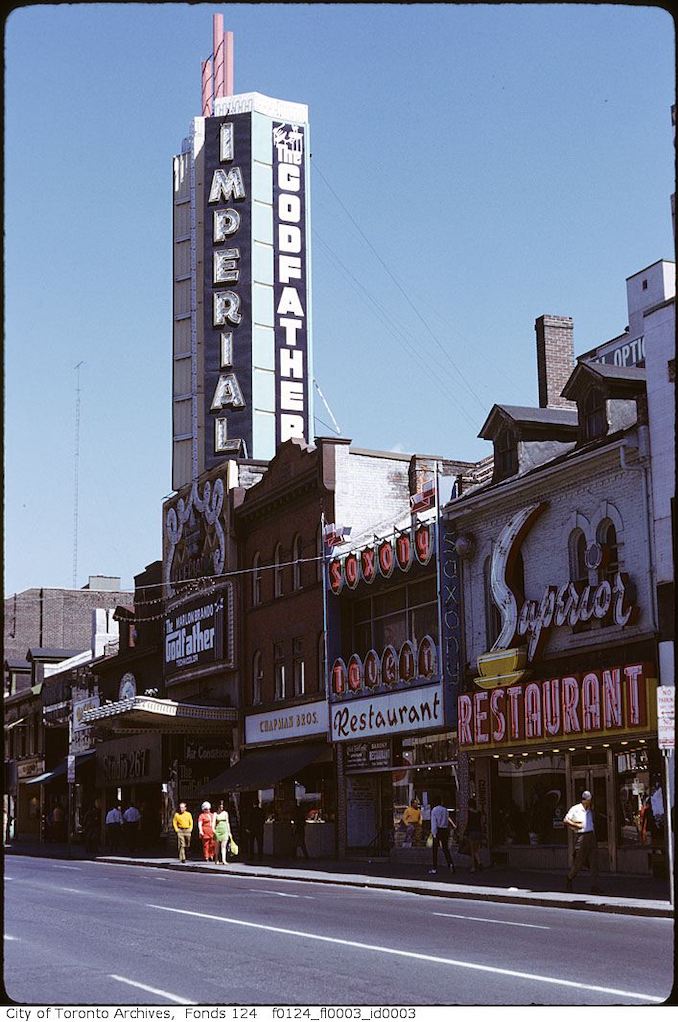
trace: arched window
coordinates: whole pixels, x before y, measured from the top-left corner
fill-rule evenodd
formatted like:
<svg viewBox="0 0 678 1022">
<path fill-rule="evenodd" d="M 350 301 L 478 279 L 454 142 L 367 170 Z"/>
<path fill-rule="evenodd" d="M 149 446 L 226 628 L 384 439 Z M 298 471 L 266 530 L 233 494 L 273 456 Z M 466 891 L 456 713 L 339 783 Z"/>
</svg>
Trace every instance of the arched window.
<svg viewBox="0 0 678 1022">
<path fill-rule="evenodd" d="M 492 646 L 498 636 L 501 629 L 501 616 L 499 610 L 492 597 L 490 580 L 491 564 L 491 557 L 487 557 L 484 564 L 485 617 L 486 625 L 486 640 L 488 649 Z"/>
<path fill-rule="evenodd" d="M 569 545 L 570 577 L 572 581 L 580 583 L 584 585 L 588 583 L 588 569 L 585 561 L 587 546 L 587 542 L 586 537 L 581 529 L 577 528 L 570 534 Z"/>
<path fill-rule="evenodd" d="M 303 642 L 303 637 L 296 637 L 293 641 L 293 683 L 294 695 L 304 695 L 306 690 L 304 653 Z"/>
<path fill-rule="evenodd" d="M 274 557 L 274 595 L 276 598 L 283 596 L 283 570 L 281 564 L 282 557 L 281 554 L 281 545 L 278 543 L 275 548 Z"/>
<path fill-rule="evenodd" d="M 615 524 L 609 519 L 604 519 L 598 527 L 597 538 L 603 549 L 603 558 L 600 570 L 600 581 L 607 580 L 614 586 L 615 576 L 620 570 L 619 546 Z"/>
<path fill-rule="evenodd" d="M 293 590 L 297 591 L 302 588 L 301 572 L 302 564 L 301 566 L 302 544 L 301 537 L 298 535 L 294 538 L 292 550 L 292 562 Z"/>
<path fill-rule="evenodd" d="M 262 575 L 260 561 L 260 554 L 257 550 L 253 558 L 252 565 L 252 605 L 257 607 L 262 601 Z"/>
<path fill-rule="evenodd" d="M 608 431 L 608 426 L 605 395 L 599 388 L 592 388 L 585 397 L 582 408 L 582 424 L 585 441 L 592 441 L 606 435 Z"/>
<path fill-rule="evenodd" d="M 262 654 L 258 649 L 254 654 L 252 668 L 252 704 L 255 705 L 262 703 L 263 677 L 263 671 Z"/>
<path fill-rule="evenodd" d="M 517 439 L 512 430 L 505 428 L 498 433 L 494 443 L 494 479 L 502 480 L 518 473 L 518 458 Z"/>
<path fill-rule="evenodd" d="M 282 643 L 273 643 L 274 663 L 274 698 L 277 700 L 285 699 L 286 693 L 286 676 L 284 647 Z"/>
</svg>

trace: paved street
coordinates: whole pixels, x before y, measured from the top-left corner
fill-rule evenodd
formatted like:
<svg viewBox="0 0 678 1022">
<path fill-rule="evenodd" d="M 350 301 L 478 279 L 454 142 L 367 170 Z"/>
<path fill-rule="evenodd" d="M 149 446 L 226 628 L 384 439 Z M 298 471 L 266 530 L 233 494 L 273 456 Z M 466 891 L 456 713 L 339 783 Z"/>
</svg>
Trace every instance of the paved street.
<svg viewBox="0 0 678 1022">
<path fill-rule="evenodd" d="M 550 1004 L 597 1005 L 658 1003 L 670 994 L 673 972 L 673 920 L 432 897 L 400 892 L 343 887 L 279 879 L 164 870 L 86 861 L 72 863 L 14 855 L 5 862 L 5 987 L 14 1002 L 29 1004 L 238 1004 L 329 1005 Z"/>
</svg>

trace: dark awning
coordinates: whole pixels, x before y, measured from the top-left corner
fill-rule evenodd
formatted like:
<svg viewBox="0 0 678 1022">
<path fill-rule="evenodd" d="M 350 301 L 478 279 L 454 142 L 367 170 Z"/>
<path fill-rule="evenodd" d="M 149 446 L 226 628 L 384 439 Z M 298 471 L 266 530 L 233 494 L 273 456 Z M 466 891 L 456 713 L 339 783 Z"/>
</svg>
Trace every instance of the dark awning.
<svg viewBox="0 0 678 1022">
<path fill-rule="evenodd" d="M 53 769 L 23 782 L 27 784 L 46 784 L 57 778 L 64 776 L 67 772 L 67 757 Z M 93 761 L 96 754 L 96 750 L 92 749 L 81 753 L 76 754 L 76 770 L 83 765 L 84 762 Z"/>
<path fill-rule="evenodd" d="M 326 742 L 314 742 L 309 744 L 282 746 L 278 748 L 263 749 L 246 753 L 238 763 L 215 778 L 196 792 L 196 797 L 246 791 L 253 791 L 270 787 L 279 781 L 291 777 L 318 759 L 329 748 Z"/>
</svg>

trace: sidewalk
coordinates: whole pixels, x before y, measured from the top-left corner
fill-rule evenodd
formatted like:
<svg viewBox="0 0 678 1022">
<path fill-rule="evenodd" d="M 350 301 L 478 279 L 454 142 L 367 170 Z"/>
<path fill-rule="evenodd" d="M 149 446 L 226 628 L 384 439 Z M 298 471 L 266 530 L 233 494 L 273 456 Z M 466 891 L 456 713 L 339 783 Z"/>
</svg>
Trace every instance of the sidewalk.
<svg viewBox="0 0 678 1022">
<path fill-rule="evenodd" d="M 622 914 L 673 918 L 669 898 L 668 880 L 647 876 L 621 876 L 617 874 L 601 874 L 600 881 L 604 894 L 590 895 L 590 879 L 586 873 L 575 879 L 573 893 L 565 893 L 565 875 L 535 871 L 510 871 L 498 866 L 489 867 L 480 873 L 471 874 L 464 856 L 455 856 L 456 872 L 452 873 L 439 866 L 437 875 L 428 875 L 428 865 L 395 863 L 387 860 L 353 859 L 315 859 L 241 858 L 225 867 L 203 862 L 194 857 L 184 867 L 175 857 L 139 853 L 135 855 L 97 855 L 93 860 L 122 866 L 133 865 L 174 870 L 206 872 L 239 876 L 250 876 L 399 891 L 459 899 L 472 899 Z M 67 845 L 29 843 L 19 841 L 4 849 L 6 855 L 19 854 L 63 859 L 68 857 Z M 73 860 L 92 859 L 80 845 L 73 845 L 70 852 Z"/>
</svg>

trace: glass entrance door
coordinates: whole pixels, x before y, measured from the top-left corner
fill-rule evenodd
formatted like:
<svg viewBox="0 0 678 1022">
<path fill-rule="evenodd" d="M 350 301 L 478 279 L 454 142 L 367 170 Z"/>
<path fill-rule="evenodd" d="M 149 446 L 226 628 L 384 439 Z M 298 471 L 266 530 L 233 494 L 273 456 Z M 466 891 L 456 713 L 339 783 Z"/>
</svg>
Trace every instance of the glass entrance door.
<svg viewBox="0 0 678 1022">
<path fill-rule="evenodd" d="M 570 801 L 571 805 L 579 801 L 583 790 L 592 791 L 592 806 L 598 851 L 598 869 L 603 872 L 614 870 L 614 832 L 612 814 L 612 798 L 607 767 L 603 765 L 581 767 L 573 767 L 571 774 L 572 789 Z M 574 840 L 569 841 L 569 859 L 571 864 L 573 860 Z"/>
</svg>

